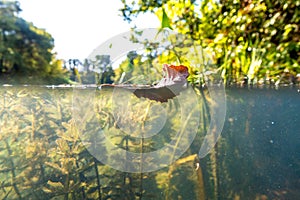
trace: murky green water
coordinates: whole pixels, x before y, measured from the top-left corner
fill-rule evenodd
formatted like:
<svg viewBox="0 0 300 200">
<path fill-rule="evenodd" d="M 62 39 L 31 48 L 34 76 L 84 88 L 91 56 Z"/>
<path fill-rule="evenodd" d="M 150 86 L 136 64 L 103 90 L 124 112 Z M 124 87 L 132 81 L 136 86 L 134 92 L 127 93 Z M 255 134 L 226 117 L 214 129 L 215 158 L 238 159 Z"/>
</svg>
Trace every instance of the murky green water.
<svg viewBox="0 0 300 200">
<path fill-rule="evenodd" d="M 0 199 L 192 199 L 300 199 L 300 94 L 298 88 L 260 89 L 256 88 L 226 88 L 227 100 L 227 111 L 222 135 L 214 149 L 204 158 L 199 160 L 197 156 L 210 122 L 209 108 L 213 103 L 206 91 L 198 96 L 199 100 L 200 119 L 196 129 L 193 125 L 195 115 L 189 118 L 179 109 L 180 105 L 176 99 L 163 104 L 145 101 L 134 104 L 136 109 L 127 115 L 131 124 L 135 122 L 143 124 L 139 127 L 129 126 L 122 129 L 122 125 L 130 122 L 115 119 L 110 93 L 88 89 L 57 88 L 33 87 L 0 87 Z M 103 143 L 100 136 L 104 132 L 116 147 L 138 154 L 154 151 L 169 145 L 172 153 L 160 153 L 161 159 L 166 160 L 175 155 L 177 144 L 168 144 L 176 135 L 176 130 L 182 127 L 177 118 L 190 121 L 191 125 L 184 127 L 182 139 L 186 130 L 195 129 L 197 134 L 189 148 L 173 164 L 152 172 L 132 173 L 119 171 L 106 164 L 120 161 L 120 165 L 125 162 L 128 166 L 133 165 L 131 169 L 143 170 L 141 160 L 133 159 L 128 163 L 129 157 L 109 154 L 115 149 L 108 149 L 107 143 Z M 137 130 L 153 130 L 151 126 L 142 123 L 144 114 L 149 106 L 152 122 L 158 127 L 162 124 L 160 134 L 141 139 Z M 99 155 L 111 155 L 99 161 L 87 147 L 93 147 Z M 158 161 L 144 160 L 149 166 L 157 164 Z"/>
<path fill-rule="evenodd" d="M 300 150 L 300 94 L 298 88 L 262 89 L 235 89 L 227 89 L 228 101 L 226 122 L 222 134 L 222 141 L 217 144 L 217 162 L 217 179 L 216 184 L 218 189 L 217 192 L 219 199 L 226 199 L 227 197 L 241 199 L 298 199 L 300 196 L 300 187 L 299 183 L 300 179 Z"/>
</svg>

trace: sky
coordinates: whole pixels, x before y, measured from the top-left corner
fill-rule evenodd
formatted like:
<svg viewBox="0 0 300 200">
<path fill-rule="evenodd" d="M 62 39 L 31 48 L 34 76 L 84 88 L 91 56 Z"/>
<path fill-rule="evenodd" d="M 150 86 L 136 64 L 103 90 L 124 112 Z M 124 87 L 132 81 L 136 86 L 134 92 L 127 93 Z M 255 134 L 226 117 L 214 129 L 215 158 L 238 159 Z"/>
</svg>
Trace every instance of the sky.
<svg viewBox="0 0 300 200">
<path fill-rule="evenodd" d="M 130 31 L 130 29 L 134 24 L 139 28 L 157 28 L 161 25 L 156 15 L 152 14 L 146 14 L 139 17 L 130 24 L 128 22 L 124 21 L 119 10 L 122 7 L 121 0 L 87 0 L 83 1 L 75 0 L 19 0 L 22 11 L 19 16 L 23 18 L 27 21 L 32 22 L 36 27 L 44 29 L 51 34 L 55 41 L 55 46 L 54 50 L 57 54 L 58 59 L 83 59 L 88 57 L 93 51 L 96 48 L 104 42 L 114 36 L 124 32 Z"/>
</svg>

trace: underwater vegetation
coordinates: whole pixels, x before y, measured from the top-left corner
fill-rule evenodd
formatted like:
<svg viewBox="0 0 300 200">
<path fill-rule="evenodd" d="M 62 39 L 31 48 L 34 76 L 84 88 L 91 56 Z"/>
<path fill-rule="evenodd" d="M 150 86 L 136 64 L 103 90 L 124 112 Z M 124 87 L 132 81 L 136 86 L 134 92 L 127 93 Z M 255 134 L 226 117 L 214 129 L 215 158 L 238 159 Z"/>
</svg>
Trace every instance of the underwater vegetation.
<svg viewBox="0 0 300 200">
<path fill-rule="evenodd" d="M 0 141 L 0 199 L 142 199 L 161 198 L 168 191 L 173 191 L 170 178 L 174 172 L 165 169 L 160 173 L 127 173 L 118 171 L 100 162 L 90 154 L 82 143 L 79 131 L 72 116 L 72 89 L 49 89 L 38 87 L 3 87 L 0 92 L 1 96 L 0 111 L 1 116 Z M 134 141 L 133 136 L 121 135 L 120 129 L 114 125 L 107 106 L 109 99 L 98 93 L 99 97 L 96 106 L 99 123 L 104 127 L 98 127 L 107 129 L 116 145 L 131 149 L 139 152 L 141 147 L 140 141 Z M 143 151 L 148 151 L 163 144 L 156 143 L 154 146 L 149 139 L 142 144 Z M 193 173 L 194 158 L 186 160 L 182 165 Z M 169 136 L 163 136 L 155 140 L 163 142 Z M 91 138 L 96 133 L 88 132 L 89 125 L 87 120 L 87 132 Z M 197 181 L 191 176 L 188 180 L 195 185 Z M 166 129 L 170 129 L 172 122 L 168 122 Z M 103 154 L 107 150 L 103 149 Z M 165 172 L 168 176 L 164 176 Z"/>
<path fill-rule="evenodd" d="M 213 103 L 205 89 L 196 88 L 201 112 L 199 127 L 184 127 L 188 129 L 196 129 L 197 134 L 192 143 L 185 153 L 171 165 L 152 172 L 130 173 L 116 170 L 96 159 L 82 142 L 82 131 L 86 131 L 84 137 L 97 138 L 95 130 L 104 130 L 116 146 L 137 153 L 150 152 L 167 144 L 173 136 L 179 123 L 176 117 L 168 117 L 160 133 L 151 138 L 135 138 L 137 133 L 127 134 L 122 128 L 121 124 L 129 124 L 125 121 L 116 121 L 112 112 L 111 96 L 109 92 L 95 91 L 93 106 L 97 118 L 89 118 L 88 112 L 82 116 L 85 120 L 79 125 L 73 115 L 74 108 L 84 108 L 85 105 L 75 105 L 80 101 L 74 101 L 73 96 L 74 92 L 71 88 L 50 89 L 42 87 L 0 87 L 0 199 L 191 199 L 295 199 L 299 198 L 300 165 L 299 160 L 300 133 L 299 93 L 296 88 L 271 89 L 245 88 L 227 88 L 227 111 L 226 122 L 220 139 L 215 147 L 208 156 L 199 160 L 197 154 L 210 123 L 209 110 Z M 154 107 L 157 103 L 169 111 L 170 116 L 176 112 L 177 103 L 175 98 L 165 103 L 148 101 L 136 102 L 136 110 L 131 111 L 131 122 L 143 120 L 142 114 L 149 103 Z M 106 154 L 108 150 L 104 143 L 101 153 Z M 174 156 L 161 154 L 162 159 Z M 137 166 L 143 164 L 136 161 Z"/>
</svg>

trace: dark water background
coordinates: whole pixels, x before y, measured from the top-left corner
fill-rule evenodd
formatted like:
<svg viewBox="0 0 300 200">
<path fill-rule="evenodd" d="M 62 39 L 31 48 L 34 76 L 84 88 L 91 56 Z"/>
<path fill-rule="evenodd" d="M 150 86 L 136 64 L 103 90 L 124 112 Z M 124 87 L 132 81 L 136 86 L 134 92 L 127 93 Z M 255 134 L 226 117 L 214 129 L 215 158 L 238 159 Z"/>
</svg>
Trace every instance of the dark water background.
<svg viewBox="0 0 300 200">
<path fill-rule="evenodd" d="M 217 152 L 218 199 L 224 199 L 228 198 L 228 194 L 232 192 L 231 198 L 252 199 L 296 199 L 300 198 L 300 111 L 300 94 L 298 88 L 281 88 L 277 89 L 255 88 L 230 88 L 226 90 L 227 96 L 227 113 L 226 122 L 222 134 L 222 138 L 221 142 L 217 144 Z"/>
<path fill-rule="evenodd" d="M 234 87 L 226 89 L 227 99 L 227 112 L 224 126 L 221 137 L 211 154 L 197 161 L 192 160 L 200 149 L 201 137 L 195 140 L 191 147 L 182 158 L 182 162 L 155 172 L 139 174 L 124 173 L 113 169 L 95 160 L 82 146 L 72 127 L 72 89 L 57 89 L 19 87 L 1 87 L 0 92 L 1 99 L 0 111 L 0 199 L 192 199 L 300 199 L 300 94 L 299 89 L 294 87 L 268 88 L 240 88 Z M 199 162 L 201 171 L 196 170 L 195 162 Z"/>
</svg>

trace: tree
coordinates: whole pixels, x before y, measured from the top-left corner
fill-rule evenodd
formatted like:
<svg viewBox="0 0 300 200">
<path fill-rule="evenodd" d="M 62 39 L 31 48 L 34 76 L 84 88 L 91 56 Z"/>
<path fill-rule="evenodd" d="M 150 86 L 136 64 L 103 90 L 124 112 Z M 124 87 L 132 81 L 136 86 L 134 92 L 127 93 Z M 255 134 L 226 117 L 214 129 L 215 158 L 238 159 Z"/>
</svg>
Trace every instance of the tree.
<svg viewBox="0 0 300 200">
<path fill-rule="evenodd" d="M 229 82 L 240 82 L 246 80 L 250 82 L 257 82 L 261 80 L 274 82 L 280 79 L 287 74 L 293 77 L 300 73 L 300 51 L 299 7 L 300 2 L 297 0 L 281 1 L 273 0 L 264 1 L 260 0 L 231 0 L 227 1 L 205 0 L 201 1 L 193 0 L 169 0 L 155 1 L 151 0 L 141 1 L 132 1 L 122 0 L 124 6 L 121 10 L 125 20 L 130 21 L 141 13 L 150 12 L 158 15 L 162 22 L 162 27 L 170 27 L 176 31 L 183 34 L 188 35 L 196 41 L 200 42 L 204 50 L 208 52 L 212 52 L 213 60 L 216 69 L 221 72 L 224 79 Z"/>
<path fill-rule="evenodd" d="M 97 84 L 109 83 L 113 83 L 112 82 L 111 78 L 114 76 L 113 71 L 111 64 L 110 55 L 96 55 L 95 58 L 95 60 L 91 61 L 93 66 L 93 70 L 96 74 L 96 80 Z"/>
<path fill-rule="evenodd" d="M 96 55 L 94 59 L 85 59 L 84 64 L 84 69 L 83 73 L 85 81 L 82 82 L 84 83 L 100 84 L 107 83 L 113 83 L 112 79 L 114 76 L 114 72 L 111 63 L 110 55 Z"/>
<path fill-rule="evenodd" d="M 25 83 L 60 83 L 67 82 L 65 72 L 62 68 L 62 62 L 56 59 L 55 55 L 52 51 L 54 47 L 54 40 L 51 35 L 44 30 L 36 27 L 32 24 L 19 17 L 18 14 L 21 10 L 18 2 L 14 1 L 0 1 L 0 72 L 1 82 Z"/>
<path fill-rule="evenodd" d="M 125 60 L 121 63 L 117 69 L 115 69 L 115 73 L 114 82 L 116 83 L 137 84 L 151 84 L 161 79 L 162 70 L 162 66 L 158 66 L 158 68 L 155 68 L 152 63 L 153 58 L 149 58 L 150 55 L 144 54 L 143 53 L 139 54 L 135 51 L 131 51 L 129 52 L 128 52 Z"/>
</svg>

